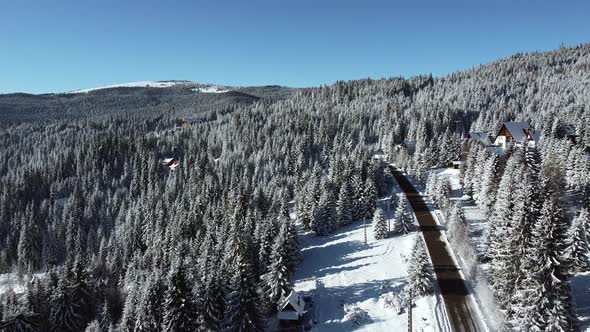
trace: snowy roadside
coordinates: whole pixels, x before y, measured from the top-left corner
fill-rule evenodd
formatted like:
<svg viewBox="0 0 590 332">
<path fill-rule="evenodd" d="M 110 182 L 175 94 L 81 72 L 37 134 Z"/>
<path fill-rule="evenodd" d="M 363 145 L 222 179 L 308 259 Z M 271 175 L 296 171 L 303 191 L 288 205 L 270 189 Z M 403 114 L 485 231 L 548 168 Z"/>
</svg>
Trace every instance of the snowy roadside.
<svg viewBox="0 0 590 332">
<path fill-rule="evenodd" d="M 297 291 L 313 296 L 315 313 L 313 331 L 403 331 L 408 329 L 408 314 L 406 309 L 399 316 L 393 308 L 386 306 L 388 293 L 398 293 L 406 286 L 407 266 L 414 242 L 419 233 L 415 232 L 407 235 L 378 240 L 374 239 L 372 221 L 367 221 L 367 242 L 365 246 L 363 223 L 358 222 L 339 230 L 330 236 L 320 237 L 311 232 L 303 233 L 300 238 L 303 260 L 294 276 L 294 284 Z M 413 326 L 416 331 L 450 331 L 443 302 L 438 296 L 432 295 L 416 300 L 413 310 Z M 359 308 L 367 313 L 360 325 L 348 319 L 347 311 L 352 307 Z M 385 200 L 381 199 L 378 203 L 385 213 L 387 220 L 393 222 L 393 211 L 388 210 Z"/>
</svg>

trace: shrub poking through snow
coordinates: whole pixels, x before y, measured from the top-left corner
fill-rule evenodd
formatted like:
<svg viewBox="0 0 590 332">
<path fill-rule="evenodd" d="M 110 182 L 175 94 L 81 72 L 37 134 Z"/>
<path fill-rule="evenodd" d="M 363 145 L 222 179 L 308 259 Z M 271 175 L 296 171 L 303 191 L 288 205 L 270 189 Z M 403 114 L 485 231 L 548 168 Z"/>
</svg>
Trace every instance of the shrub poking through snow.
<svg viewBox="0 0 590 332">
<path fill-rule="evenodd" d="M 364 310 L 360 308 L 356 305 L 349 304 L 345 304 L 344 307 L 345 315 L 342 321 L 350 321 L 355 325 L 360 326 L 365 324 L 371 322 L 371 319 L 368 313 Z"/>
<path fill-rule="evenodd" d="M 387 225 L 384 213 L 382 209 L 378 208 L 379 209 L 376 209 L 373 217 L 374 231 L 374 235 L 375 239 L 383 239 L 387 237 L 388 236 L 388 232 Z"/>
<path fill-rule="evenodd" d="M 427 254 L 422 238 L 418 237 L 413 247 L 413 251 L 409 266 L 408 276 L 409 280 L 409 283 L 415 297 L 420 297 L 426 295 L 431 294 L 433 290 L 433 283 L 434 277 L 431 265 L 430 259 Z"/>
</svg>

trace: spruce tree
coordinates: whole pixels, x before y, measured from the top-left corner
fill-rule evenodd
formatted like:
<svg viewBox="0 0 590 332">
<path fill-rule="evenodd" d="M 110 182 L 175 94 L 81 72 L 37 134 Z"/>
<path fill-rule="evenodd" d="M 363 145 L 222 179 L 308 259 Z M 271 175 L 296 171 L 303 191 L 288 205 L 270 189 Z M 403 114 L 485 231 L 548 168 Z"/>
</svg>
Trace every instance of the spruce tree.
<svg viewBox="0 0 590 332">
<path fill-rule="evenodd" d="M 291 255 L 287 246 L 287 233 L 288 227 L 286 223 L 283 223 L 276 239 L 273 245 L 270 265 L 269 270 L 262 278 L 264 296 L 270 308 L 274 309 L 281 299 L 287 296 L 291 290 L 292 286 L 290 279 L 290 275 L 288 265 L 288 261 Z"/>
<path fill-rule="evenodd" d="M 337 205 L 337 222 L 339 227 L 350 224 L 352 220 L 352 212 L 353 204 L 351 191 L 352 191 L 349 181 L 344 181 L 344 182 L 340 189 L 339 197 Z"/>
<path fill-rule="evenodd" d="M 363 203 L 363 210 L 364 208 L 363 218 L 366 219 L 372 218 L 374 211 L 376 207 L 377 197 L 377 190 L 374 182 L 371 178 L 367 178 L 365 182 L 362 199 Z"/>
<path fill-rule="evenodd" d="M 527 273 L 518 284 L 512 302 L 512 306 L 514 313 L 509 320 L 513 326 L 523 330 L 540 331 L 569 331 L 576 330 L 577 324 L 571 291 L 568 281 L 568 264 L 564 260 L 563 254 L 566 247 L 566 238 L 567 232 L 562 211 L 556 198 L 549 193 L 543 204 L 540 218 L 533 231 L 534 236 L 531 249 L 523 259 L 522 265 L 525 271 L 535 269 L 535 273 Z"/>
<path fill-rule="evenodd" d="M 433 288 L 434 276 L 431 263 L 425 247 L 422 238 L 418 235 L 412 249 L 412 255 L 408 265 L 408 277 L 409 285 L 417 297 L 428 295 L 433 292 Z"/>
<path fill-rule="evenodd" d="M 164 298 L 162 324 L 162 331 L 173 332 L 184 332 L 195 331 L 200 322 L 197 321 L 197 315 L 198 307 L 194 300 L 192 289 L 187 279 L 184 267 L 182 262 L 177 262 L 177 266 L 173 267 L 168 278 L 167 285 L 167 289 Z"/>
<path fill-rule="evenodd" d="M 572 273 L 581 272 L 585 272 L 590 270 L 590 264 L 589 257 L 590 249 L 587 234 L 587 224 L 588 212 L 583 209 L 573 221 L 572 225 L 571 225 L 567 235 L 567 247 L 565 253 L 566 258 L 570 267 Z"/>
<path fill-rule="evenodd" d="M 378 208 L 375 211 L 373 219 L 374 229 L 374 235 L 375 239 L 383 239 L 387 237 L 388 235 L 387 223 L 386 222 L 385 216 L 382 209 Z"/>
<path fill-rule="evenodd" d="M 244 249 L 244 245 L 239 239 L 235 246 L 236 254 L 233 263 L 233 274 L 230 279 L 228 290 L 225 300 L 225 308 L 222 326 L 222 331 L 260 331 L 266 326 L 261 313 L 261 309 L 257 301 L 256 287 L 253 275 L 253 270 L 251 265 L 248 261 Z"/>
<path fill-rule="evenodd" d="M 224 301 L 224 293 L 220 283 L 220 278 L 218 278 L 218 273 L 213 268 L 205 280 L 205 284 L 201 291 L 203 320 L 203 326 L 205 330 L 212 331 L 219 331 L 223 319 Z"/>
<path fill-rule="evenodd" d="M 396 212 L 395 223 L 395 227 L 394 232 L 397 234 L 407 234 L 412 231 L 413 231 L 415 227 L 413 218 L 409 211 L 406 198 L 401 198 L 398 206 Z"/>
<path fill-rule="evenodd" d="M 60 279 L 57 287 L 54 291 L 50 300 L 50 314 L 49 319 L 51 328 L 56 331 L 73 332 L 79 331 L 82 327 L 82 318 L 79 313 L 79 304 L 71 298 L 65 280 Z"/>
<path fill-rule="evenodd" d="M 134 332 L 144 332 L 159 331 L 162 325 L 162 310 L 164 303 L 165 289 L 161 279 L 159 271 L 153 271 L 144 284 L 141 295 L 136 310 L 137 319 Z"/>
</svg>

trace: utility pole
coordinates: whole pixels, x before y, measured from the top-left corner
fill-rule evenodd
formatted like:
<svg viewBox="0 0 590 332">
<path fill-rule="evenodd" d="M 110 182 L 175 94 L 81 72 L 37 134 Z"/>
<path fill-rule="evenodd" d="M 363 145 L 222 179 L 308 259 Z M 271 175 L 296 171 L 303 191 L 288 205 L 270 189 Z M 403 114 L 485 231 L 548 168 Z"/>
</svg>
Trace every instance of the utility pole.
<svg viewBox="0 0 590 332">
<path fill-rule="evenodd" d="M 409 306 L 408 317 L 408 331 L 411 332 L 412 332 L 413 328 L 412 327 L 412 289 L 413 288 L 409 287 L 409 303 L 408 308 Z"/>
</svg>

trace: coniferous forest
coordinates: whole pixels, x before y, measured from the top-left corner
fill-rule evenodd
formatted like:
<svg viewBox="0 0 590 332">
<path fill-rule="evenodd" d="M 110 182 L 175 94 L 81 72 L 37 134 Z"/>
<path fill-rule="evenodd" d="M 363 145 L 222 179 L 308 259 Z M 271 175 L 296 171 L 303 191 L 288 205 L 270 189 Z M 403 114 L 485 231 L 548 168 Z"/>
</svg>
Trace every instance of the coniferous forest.
<svg viewBox="0 0 590 332">
<path fill-rule="evenodd" d="M 301 259 L 297 233 L 304 228 L 323 236 L 360 219 L 382 220 L 375 203 L 394 181 L 389 169 L 372 156 L 382 154 L 424 183 L 430 169 L 463 158 L 462 185 L 489 217 L 485 260 L 491 264 L 490 284 L 507 329 L 529 331 L 575 331 L 578 327 L 576 310 L 568 280 L 575 273 L 588 270 L 588 241 L 590 237 L 590 44 L 542 53 L 518 54 L 496 62 L 438 78 L 430 76 L 344 81 L 316 88 L 294 89 L 275 87 L 244 88 L 214 95 L 181 88 L 115 88 L 84 93 L 37 95 L 15 94 L 0 95 L 0 272 L 21 274 L 26 283 L 25 293 L 5 292 L 1 302 L 1 331 L 261 331 L 278 304 L 291 290 L 291 276 Z M 501 158 L 467 137 L 469 132 L 495 132 L 504 121 L 525 121 L 542 134 L 539 148 L 514 149 Z M 437 205 L 452 210 L 445 197 L 449 185 L 438 184 Z M 177 168 L 163 163 L 166 157 L 179 161 Z M 410 141 L 415 148 L 411 154 L 404 148 Z M 462 216 L 456 210 L 453 217 L 460 225 Z M 379 237 L 385 233 L 385 224 L 379 225 Z"/>
</svg>

